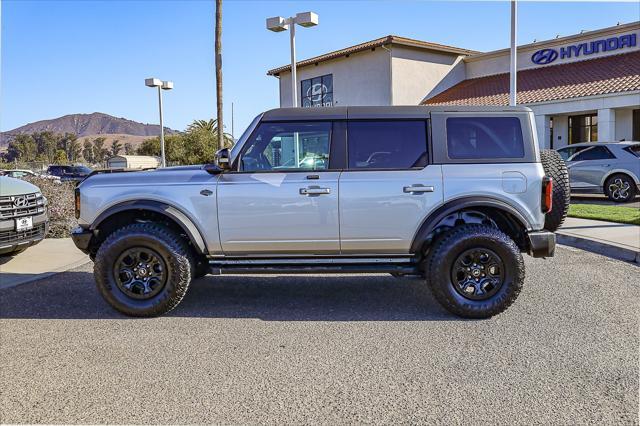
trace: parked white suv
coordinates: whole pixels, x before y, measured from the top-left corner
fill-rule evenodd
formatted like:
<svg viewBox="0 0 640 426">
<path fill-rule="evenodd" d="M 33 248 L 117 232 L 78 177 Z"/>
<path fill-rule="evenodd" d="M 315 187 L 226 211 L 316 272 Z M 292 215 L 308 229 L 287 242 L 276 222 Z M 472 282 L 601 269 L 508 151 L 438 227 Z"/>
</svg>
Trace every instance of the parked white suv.
<svg viewBox="0 0 640 426">
<path fill-rule="evenodd" d="M 475 318 L 491 317 L 507 308 L 516 298 L 524 283 L 523 251 L 540 258 L 554 255 L 556 229 L 564 218 L 568 205 L 568 176 L 563 160 L 554 152 L 539 152 L 531 110 L 521 107 L 445 108 L 417 106 L 413 107 L 355 107 L 271 110 L 257 117 L 232 149 L 218 151 L 217 165 L 178 167 L 145 172 L 93 174 L 76 189 L 76 206 L 80 227 L 72 233 L 77 246 L 95 259 L 95 277 L 99 291 L 114 308 L 128 315 L 147 316 L 162 314 L 174 308 L 184 296 L 192 278 L 209 273 L 328 273 L 373 272 L 423 276 L 445 308 L 458 315 Z"/>
</svg>

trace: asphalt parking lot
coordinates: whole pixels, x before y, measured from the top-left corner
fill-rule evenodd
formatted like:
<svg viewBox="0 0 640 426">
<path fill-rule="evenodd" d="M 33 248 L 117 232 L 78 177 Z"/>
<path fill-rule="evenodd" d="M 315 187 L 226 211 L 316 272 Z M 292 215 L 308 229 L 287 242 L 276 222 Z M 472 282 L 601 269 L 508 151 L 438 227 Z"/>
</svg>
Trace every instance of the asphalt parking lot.
<svg viewBox="0 0 640 426">
<path fill-rule="evenodd" d="M 554 260 L 527 259 L 526 287 L 515 305 L 499 317 L 481 321 L 466 321 L 450 316 L 437 305 L 425 285 L 419 280 L 381 276 L 207 277 L 194 282 L 185 300 L 170 316 L 136 321 L 114 313 L 96 294 L 89 265 L 46 279 L 0 291 L 1 366 L 0 419 L 2 423 L 370 423 L 638 424 L 640 267 L 570 248 L 560 247 Z"/>
</svg>

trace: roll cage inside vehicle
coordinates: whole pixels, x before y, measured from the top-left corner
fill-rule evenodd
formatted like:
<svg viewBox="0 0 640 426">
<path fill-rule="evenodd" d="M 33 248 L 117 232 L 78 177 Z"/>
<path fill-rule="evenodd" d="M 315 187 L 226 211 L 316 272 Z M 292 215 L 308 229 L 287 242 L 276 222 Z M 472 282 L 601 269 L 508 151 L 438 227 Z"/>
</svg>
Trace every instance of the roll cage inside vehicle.
<svg viewBox="0 0 640 426">
<path fill-rule="evenodd" d="M 76 188 L 76 210 L 80 225 L 73 233 L 75 244 L 95 260 L 95 276 L 99 291 L 114 308 L 133 316 L 159 315 L 177 306 L 193 278 L 209 273 L 387 273 L 425 277 L 437 299 L 452 313 L 477 319 L 502 312 L 516 299 L 525 278 L 522 251 L 536 257 L 552 257 L 555 246 L 555 231 L 565 217 L 568 204 L 568 178 L 563 161 L 553 152 L 538 150 L 532 111 L 523 107 L 414 107 L 352 107 L 275 109 L 257 116 L 233 148 L 219 151 L 215 165 L 176 167 L 136 173 L 96 173 Z"/>
</svg>

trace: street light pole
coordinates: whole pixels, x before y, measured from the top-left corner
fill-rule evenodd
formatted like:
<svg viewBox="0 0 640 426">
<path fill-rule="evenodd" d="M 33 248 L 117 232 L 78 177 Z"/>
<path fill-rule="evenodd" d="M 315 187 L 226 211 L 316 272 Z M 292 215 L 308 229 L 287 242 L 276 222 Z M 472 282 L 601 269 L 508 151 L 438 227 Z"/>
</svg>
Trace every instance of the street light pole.
<svg viewBox="0 0 640 426">
<path fill-rule="evenodd" d="M 160 129 L 160 139 L 161 161 L 161 167 L 166 167 L 165 146 L 164 137 L 163 114 L 162 90 L 172 90 L 174 85 L 172 81 L 163 81 L 159 79 L 155 78 L 148 78 L 144 80 L 147 87 L 158 87 L 158 103 L 159 107 Z"/>
<path fill-rule="evenodd" d="M 160 130 L 160 138 L 161 160 L 161 167 L 166 167 L 165 146 L 164 136 L 163 115 L 162 92 L 161 86 L 158 86 L 158 96 L 159 108 Z"/>
<path fill-rule="evenodd" d="M 318 15 L 312 12 L 297 13 L 295 17 L 285 18 L 279 16 L 266 19 L 267 29 L 274 32 L 279 32 L 289 30 L 290 32 L 291 78 L 291 85 L 292 107 L 298 107 L 297 84 L 296 53 L 295 46 L 295 28 L 296 24 L 305 27 L 310 27 L 318 25 Z"/>
<path fill-rule="evenodd" d="M 517 0 L 511 0 L 511 31 L 510 54 L 510 88 L 509 105 L 514 106 L 517 104 Z"/>
<path fill-rule="evenodd" d="M 297 107 L 297 79 L 296 60 L 295 37 L 295 18 L 289 18 L 290 24 L 289 23 L 290 35 L 290 45 L 291 53 L 290 51 L 291 59 L 291 76 L 292 98 L 292 107 Z"/>
</svg>

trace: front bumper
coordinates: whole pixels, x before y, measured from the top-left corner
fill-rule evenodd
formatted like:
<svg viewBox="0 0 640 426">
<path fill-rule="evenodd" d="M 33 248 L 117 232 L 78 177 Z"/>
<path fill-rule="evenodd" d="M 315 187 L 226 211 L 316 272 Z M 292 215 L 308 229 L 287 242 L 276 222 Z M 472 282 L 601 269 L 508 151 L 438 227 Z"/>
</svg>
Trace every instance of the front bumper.
<svg viewBox="0 0 640 426">
<path fill-rule="evenodd" d="M 81 227 L 77 227 L 71 231 L 71 236 L 73 241 L 77 248 L 86 254 L 89 254 L 89 248 L 93 235 L 92 231 Z"/>
<path fill-rule="evenodd" d="M 17 232 L 15 229 L 15 219 L 5 220 L 0 221 L 0 255 L 14 252 L 36 244 L 44 239 L 48 230 L 49 223 L 47 213 L 33 216 L 33 228 L 26 231 Z"/>
<path fill-rule="evenodd" d="M 529 254 L 533 257 L 541 257 L 545 258 L 554 256 L 556 241 L 556 237 L 555 233 L 547 231 L 534 231 L 527 234 L 529 250 Z"/>
</svg>

